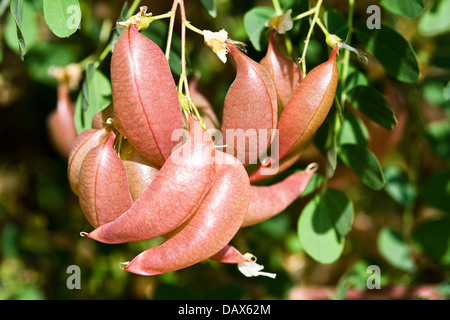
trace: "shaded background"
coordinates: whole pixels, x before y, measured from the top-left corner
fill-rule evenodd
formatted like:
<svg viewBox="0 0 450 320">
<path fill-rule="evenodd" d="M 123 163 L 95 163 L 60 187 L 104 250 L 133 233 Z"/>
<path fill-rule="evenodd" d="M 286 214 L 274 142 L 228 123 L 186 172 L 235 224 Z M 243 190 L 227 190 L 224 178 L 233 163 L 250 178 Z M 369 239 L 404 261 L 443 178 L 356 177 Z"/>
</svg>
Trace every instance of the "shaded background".
<svg viewBox="0 0 450 320">
<path fill-rule="evenodd" d="M 401 84 L 389 78 L 379 65 L 371 59 L 363 68 L 370 81 L 378 87 L 398 113 L 400 125 L 392 133 L 368 123 L 371 148 L 385 167 L 394 163 L 416 178 L 416 187 L 427 186 L 414 201 L 414 208 L 407 209 L 386 190 L 375 192 L 362 185 L 348 169 L 340 168 L 329 185 L 344 190 L 354 203 L 356 216 L 342 256 L 337 262 L 327 265 L 318 264 L 304 253 L 297 238 L 297 221 L 302 208 L 309 199 L 299 199 L 282 214 L 256 226 L 240 230 L 233 241 L 242 252 L 252 252 L 265 267 L 265 271 L 277 273 L 276 281 L 265 277 L 245 278 L 235 266 L 206 261 L 186 269 L 159 276 L 145 277 L 127 273 L 119 268 L 119 262 L 128 261 L 153 244 L 149 241 L 119 245 L 107 245 L 81 238 L 78 232 L 91 230 L 67 181 L 67 159 L 59 154 L 50 143 L 46 123 L 47 117 L 56 107 L 56 82 L 47 75 L 48 66 L 77 62 L 102 49 L 98 46 L 102 24 L 109 18 L 113 23 L 119 15 L 124 1 L 82 1 L 82 28 L 66 40 L 54 37 L 43 20 L 41 1 L 29 1 L 36 10 L 34 33 L 35 41 L 31 42 L 24 62 L 20 61 L 8 38 L 8 9 L 1 15 L 2 55 L 0 70 L 0 299 L 278 299 L 326 297 L 323 291 L 305 291 L 304 288 L 335 287 L 334 296 L 354 292 L 349 288 L 366 289 L 367 266 L 374 264 L 381 267 L 383 292 L 378 298 L 393 297 L 392 288 L 432 288 L 433 298 L 446 296 L 449 292 L 448 282 L 450 259 L 450 224 L 427 227 L 418 246 L 411 251 L 416 267 L 409 269 L 386 260 L 377 247 L 377 237 L 382 227 L 389 226 L 400 231 L 406 228 L 413 229 L 425 219 L 448 218 L 450 197 L 449 166 L 450 143 L 448 126 L 442 126 L 434 131 L 429 129 L 429 124 L 448 120 L 450 105 L 449 70 L 450 44 L 449 33 L 424 37 L 417 29 L 417 20 L 401 18 L 383 11 L 382 18 L 410 41 L 417 53 L 423 72 L 419 84 L 409 85 Z M 211 101 L 219 116 L 225 94 L 234 77 L 233 64 L 223 65 L 196 34 L 188 33 L 189 64 L 199 79 L 199 89 Z M 186 1 L 188 18 L 196 27 L 217 31 L 225 27 L 232 39 L 249 43 L 243 24 L 243 14 L 256 5 L 271 5 L 270 1 L 219 1 L 217 18 L 211 18 L 199 1 Z M 325 61 L 327 54 L 320 31 L 316 33 L 307 61 L 313 65 Z M 81 268 L 81 290 L 70 290 L 66 287 L 67 267 L 74 264 Z M 167 1 L 142 1 L 155 15 L 169 11 L 171 4 Z M 303 168 L 312 161 L 323 161 L 319 152 L 312 146 L 295 168 Z M 365 10 L 373 1 L 357 1 L 355 20 L 364 21 L 367 17 Z M 325 1 L 324 7 L 334 8 L 346 16 L 347 1 Z M 249 56 L 258 61 L 265 53 L 256 51 L 249 45 Z M 101 65 L 101 70 L 109 77 L 108 59 Z M 72 101 L 77 97 L 78 89 L 71 92 Z M 411 298 L 408 292 L 401 298 Z"/>
</svg>

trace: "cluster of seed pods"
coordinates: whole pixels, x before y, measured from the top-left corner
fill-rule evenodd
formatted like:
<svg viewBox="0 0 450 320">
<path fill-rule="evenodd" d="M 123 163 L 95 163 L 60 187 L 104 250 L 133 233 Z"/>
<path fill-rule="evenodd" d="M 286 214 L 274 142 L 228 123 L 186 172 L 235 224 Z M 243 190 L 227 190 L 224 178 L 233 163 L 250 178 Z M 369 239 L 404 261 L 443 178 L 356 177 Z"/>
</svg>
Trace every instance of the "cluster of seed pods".
<svg viewBox="0 0 450 320">
<path fill-rule="evenodd" d="M 222 131 L 255 129 L 257 142 L 264 141 L 266 149 L 255 147 L 247 134 L 243 152 L 247 156 L 243 162 L 236 158 L 237 148 L 217 148 L 211 136 L 194 117 L 184 115 L 180 107 L 178 92 L 168 63 L 164 54 L 158 46 L 131 26 L 121 35 L 114 48 L 111 64 L 111 75 L 113 106 L 105 111 L 110 113 L 109 120 L 81 133 L 76 139 L 69 156 L 68 175 L 73 192 L 78 196 L 81 208 L 94 230 L 82 235 L 100 242 L 114 244 L 164 237 L 165 242 L 141 253 L 123 267 L 127 271 L 143 275 L 155 275 L 185 268 L 206 259 L 212 259 L 226 263 L 242 263 L 250 261 L 248 256 L 241 253 L 229 243 L 241 227 L 250 226 L 270 218 L 283 211 L 303 192 L 315 170 L 314 166 L 293 174 L 278 183 L 268 186 L 258 186 L 251 183 L 265 178 L 261 173 L 262 164 L 249 174 L 245 168 L 249 163 L 249 156 L 254 153 L 259 157 L 265 154 L 275 138 L 279 138 L 280 169 L 286 169 L 298 155 L 303 146 L 323 121 L 332 103 L 338 77 L 335 59 L 337 48 L 334 49 L 329 60 L 316 68 L 303 78 L 297 65 L 279 54 L 275 46 L 275 35 L 271 36 L 267 55 L 260 64 L 252 60 L 228 41 L 226 46 L 236 65 L 236 78 L 226 95 L 221 126 Z M 219 123 L 207 101 L 197 103 L 200 115 L 207 115 L 205 123 L 216 127 Z M 173 133 L 187 126 L 190 131 L 186 138 L 174 139 Z M 202 97 L 192 89 L 194 102 Z M 223 141 L 226 146 L 231 138 L 224 133 Z M 278 130 L 279 135 L 272 135 L 273 130 Z"/>
</svg>

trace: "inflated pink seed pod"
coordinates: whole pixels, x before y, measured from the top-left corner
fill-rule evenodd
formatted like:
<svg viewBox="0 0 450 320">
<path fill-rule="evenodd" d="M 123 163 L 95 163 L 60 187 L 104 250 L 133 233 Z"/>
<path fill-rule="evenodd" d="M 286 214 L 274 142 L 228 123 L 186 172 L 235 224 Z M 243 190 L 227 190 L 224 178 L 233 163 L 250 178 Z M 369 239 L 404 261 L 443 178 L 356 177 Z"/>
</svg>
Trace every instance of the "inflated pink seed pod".
<svg viewBox="0 0 450 320">
<path fill-rule="evenodd" d="M 195 214 L 164 242 L 159 246 L 146 250 L 133 259 L 124 269 L 130 272 L 142 275 L 155 275 L 182 269 L 209 258 L 224 248 L 234 236 L 239 229 L 248 208 L 250 196 L 250 186 L 247 174 L 242 164 L 230 155 L 217 151 L 223 155 L 224 161 L 217 163 L 215 180 L 210 190 Z"/>
<path fill-rule="evenodd" d="M 58 85 L 57 96 L 57 108 L 49 116 L 47 120 L 47 126 L 52 144 L 55 148 L 62 156 L 67 158 L 70 154 L 71 148 L 77 136 L 77 133 L 74 122 L 74 108 L 69 97 L 69 89 L 67 83 L 62 83 Z"/>
<path fill-rule="evenodd" d="M 305 189 L 317 168 L 317 164 L 311 164 L 306 170 L 292 174 L 282 181 L 270 186 L 251 186 L 251 193 L 249 209 L 243 222 L 242 227 L 253 225 L 268 219 L 280 213 L 284 210 L 294 201 L 300 196 Z"/>
<path fill-rule="evenodd" d="M 120 156 L 125 167 L 127 172 L 129 184 L 130 192 L 134 201 L 147 189 L 153 180 L 157 175 L 159 171 L 160 167 L 159 167 L 152 163 L 144 157 L 130 144 L 128 140 L 123 139 L 121 145 Z"/>
<path fill-rule="evenodd" d="M 105 129 L 87 129 L 77 136 L 70 152 L 68 160 L 68 177 L 71 189 L 77 195 L 79 195 L 79 178 L 81 167 L 85 157 L 90 150 L 99 145 L 105 142 L 108 136 L 108 131 Z"/>
<path fill-rule="evenodd" d="M 127 173 L 123 164 L 113 147 L 115 138 L 114 132 L 110 132 L 107 140 L 102 144 L 90 150 L 82 163 L 80 175 L 80 192 L 79 199 L 80 205 L 87 219 L 93 227 L 97 227 L 113 221 L 132 206 L 133 201 L 129 191 Z"/>
<path fill-rule="evenodd" d="M 226 152 L 233 155 L 239 159 L 244 165 L 255 164 L 262 154 L 266 152 L 272 142 L 273 134 L 272 129 L 277 129 L 277 96 L 274 84 L 267 70 L 258 63 L 249 58 L 231 43 L 227 43 L 228 49 L 235 62 L 236 68 L 236 77 L 229 89 L 226 95 L 224 103 L 222 126 L 221 128 L 224 139 L 224 144 L 227 145 Z"/>
<path fill-rule="evenodd" d="M 210 259 L 221 262 L 222 263 L 226 263 L 235 264 L 248 261 L 241 252 L 240 252 L 233 246 L 229 244 L 227 244 L 224 248 L 214 255 L 214 256 L 210 257 Z"/>
<path fill-rule="evenodd" d="M 269 38 L 269 42 L 267 52 L 264 58 L 260 62 L 261 65 L 267 69 L 273 80 L 276 89 L 278 100 L 278 116 L 280 116 L 284 108 L 288 103 L 301 81 L 302 77 L 302 72 L 298 65 L 293 61 L 285 57 L 277 50 L 276 39 L 277 32 L 272 31 Z"/>
<path fill-rule="evenodd" d="M 180 148 L 174 151 L 148 187 L 135 202 L 132 207 L 113 222 L 105 224 L 85 236 L 104 243 L 121 243 L 144 240 L 164 235 L 178 227 L 193 215 L 210 189 L 215 177 L 215 166 L 214 162 L 215 146 L 211 138 L 197 122 L 190 118 L 190 139 Z"/>
<path fill-rule="evenodd" d="M 119 38 L 114 49 L 111 62 L 111 74 L 112 94 L 114 109 L 117 119 L 117 128 L 143 156 L 158 166 L 162 166 L 178 142 L 171 139 L 173 131 L 182 128 L 182 116 L 178 99 L 178 92 L 167 60 L 161 49 L 150 39 L 140 34 L 135 26 L 130 26 Z"/>
<path fill-rule="evenodd" d="M 313 135 L 321 125 L 325 119 L 334 101 L 339 76 L 336 61 L 336 56 L 339 46 L 335 46 L 328 61 L 319 65 L 310 71 L 303 79 L 287 105 L 283 111 L 279 120 L 279 154 L 280 160 L 288 154 L 295 151 L 309 141 Z"/>
<path fill-rule="evenodd" d="M 328 61 L 321 64 L 310 71 L 302 80 L 296 91 L 283 111 L 278 122 L 279 146 L 278 158 L 272 158 L 267 162 L 273 165 L 278 164 L 278 173 L 284 171 L 297 161 L 314 135 L 325 119 L 333 103 L 338 82 L 338 71 L 336 63 L 337 46 L 335 46 Z M 260 172 L 264 166 L 260 165 L 257 169 L 250 173 L 250 179 L 252 183 L 256 182 L 268 177 Z"/>
</svg>

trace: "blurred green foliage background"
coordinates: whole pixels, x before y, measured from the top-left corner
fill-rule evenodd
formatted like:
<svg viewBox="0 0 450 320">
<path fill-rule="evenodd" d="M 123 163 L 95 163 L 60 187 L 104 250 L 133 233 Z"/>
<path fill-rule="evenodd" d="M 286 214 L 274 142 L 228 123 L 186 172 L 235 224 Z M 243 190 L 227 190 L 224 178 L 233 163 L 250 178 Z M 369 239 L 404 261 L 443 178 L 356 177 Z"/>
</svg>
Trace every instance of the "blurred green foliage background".
<svg viewBox="0 0 450 320">
<path fill-rule="evenodd" d="M 396 109 L 406 113 L 401 128 L 391 135 L 383 129 L 368 125 L 373 149 L 384 166 L 387 183 L 385 190 L 375 192 L 364 186 L 345 168 L 339 168 L 330 185 L 345 191 L 354 203 L 356 216 L 341 259 L 327 266 L 316 262 L 303 252 L 297 236 L 297 221 L 302 209 L 311 196 L 299 199 L 284 213 L 256 226 L 240 230 L 233 242 L 240 252 L 252 252 L 265 267 L 265 271 L 277 273 L 277 278 L 245 278 L 235 266 L 206 261 L 183 270 L 159 276 L 145 277 L 127 273 L 119 268 L 119 262 L 128 261 L 155 242 L 150 241 L 117 245 L 105 245 L 79 236 L 80 231 L 91 230 L 67 181 L 67 159 L 57 153 L 50 142 L 46 125 L 47 117 L 56 107 L 56 81 L 47 74 L 51 65 L 64 66 L 103 51 L 125 1 L 80 1 L 83 16 L 80 29 L 68 38 L 61 39 L 54 36 L 45 23 L 42 13 L 42 0 L 25 0 L 24 33 L 28 50 L 23 62 L 18 58 L 15 28 L 5 1 L 0 1 L 0 195 L 0 299 L 279 299 L 314 298 L 300 290 L 305 287 L 335 287 L 332 297 L 343 297 L 349 288 L 366 289 L 367 266 L 374 264 L 381 267 L 383 287 L 401 286 L 414 288 L 430 284 L 443 298 L 449 294 L 450 236 L 450 146 L 450 28 L 441 16 L 450 1 L 442 1 L 443 5 L 425 1 L 426 14 L 416 19 L 402 17 L 383 9 L 382 20 L 403 35 L 415 49 L 421 68 L 421 78 L 417 84 L 403 84 L 391 79 L 374 59 L 359 67 L 371 84 L 379 89 Z M 188 18 L 195 27 L 216 31 L 225 28 L 233 39 L 248 43 L 248 55 L 259 62 L 265 51 L 257 52 L 250 44 L 243 22 L 243 15 L 255 6 L 272 6 L 270 1 L 234 1 L 217 0 L 217 17 L 211 17 L 200 1 L 186 1 Z M 199 89 L 211 101 L 219 116 L 225 94 L 234 77 L 233 65 L 223 65 L 198 36 L 190 33 L 187 47 L 192 75 L 199 76 Z M 327 50 L 319 30 L 313 39 L 307 58 L 309 64 L 314 65 L 326 60 Z M 66 285 L 67 267 L 75 264 L 81 268 L 81 290 L 69 290 Z M 155 15 L 170 11 L 171 1 L 143 1 Z M 355 20 L 362 22 L 367 18 L 366 7 L 378 1 L 356 1 Z M 324 9 L 334 9 L 346 17 L 347 1 L 334 0 L 324 2 Z M 312 161 L 320 161 L 320 152 L 312 148 L 295 167 L 303 168 Z M 299 25 L 293 43 L 300 49 L 306 28 Z M 281 1 L 286 6 L 308 7 L 308 1 Z M 99 68 L 109 77 L 108 57 Z M 71 95 L 74 102 L 79 90 L 74 90 Z"/>
</svg>

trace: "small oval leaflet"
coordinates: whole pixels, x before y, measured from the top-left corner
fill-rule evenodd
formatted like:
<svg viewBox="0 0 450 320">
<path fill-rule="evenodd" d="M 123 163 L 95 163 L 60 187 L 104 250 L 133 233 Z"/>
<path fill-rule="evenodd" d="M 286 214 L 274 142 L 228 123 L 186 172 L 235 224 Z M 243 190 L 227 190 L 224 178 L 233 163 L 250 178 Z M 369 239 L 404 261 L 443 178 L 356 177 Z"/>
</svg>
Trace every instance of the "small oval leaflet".
<svg viewBox="0 0 450 320">
<path fill-rule="evenodd" d="M 46 23 L 52 32 L 57 36 L 61 38 L 68 37 L 76 32 L 80 24 L 82 15 L 80 7 L 78 0 L 43 0 L 43 6 L 44 16 Z"/>
</svg>

